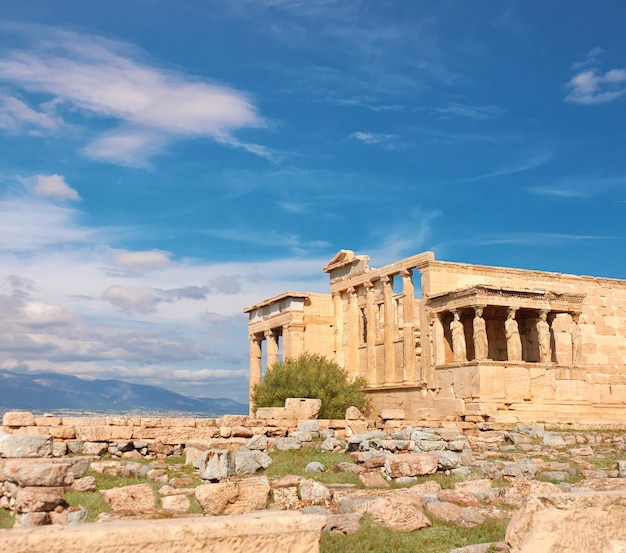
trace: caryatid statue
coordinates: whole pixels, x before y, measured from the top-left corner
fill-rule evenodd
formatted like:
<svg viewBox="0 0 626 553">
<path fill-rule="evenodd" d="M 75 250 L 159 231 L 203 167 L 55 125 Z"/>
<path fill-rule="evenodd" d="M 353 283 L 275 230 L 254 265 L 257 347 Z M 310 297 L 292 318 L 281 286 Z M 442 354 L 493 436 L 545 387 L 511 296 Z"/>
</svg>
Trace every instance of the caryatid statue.
<svg viewBox="0 0 626 553">
<path fill-rule="evenodd" d="M 550 340 L 550 326 L 547 320 L 547 310 L 541 310 L 539 314 L 539 320 L 537 321 L 536 328 L 538 336 L 539 352 L 539 360 L 543 363 L 548 363 L 551 361 Z"/>
<path fill-rule="evenodd" d="M 452 337 L 452 345 L 455 362 L 467 362 L 466 344 L 463 324 L 460 320 L 460 316 L 457 310 L 452 311 L 454 317 L 450 325 Z"/>
<path fill-rule="evenodd" d="M 475 359 L 480 360 L 488 359 L 488 341 L 486 329 L 486 322 L 482 316 L 483 312 L 483 307 L 479 306 L 474 307 L 475 312 L 475 316 L 473 320 L 473 334 L 475 355 Z"/>
<path fill-rule="evenodd" d="M 582 357 L 582 335 L 581 330 L 579 324 L 579 318 L 580 316 L 577 312 L 571 315 L 572 320 L 570 326 L 570 332 L 572 344 L 572 364 L 580 364 Z"/>
<path fill-rule="evenodd" d="M 522 361 L 522 350 L 521 341 L 518 324 L 515 319 L 516 309 L 514 308 L 509 308 L 509 309 L 505 323 L 505 335 L 507 342 L 507 357 L 509 361 Z"/>
</svg>

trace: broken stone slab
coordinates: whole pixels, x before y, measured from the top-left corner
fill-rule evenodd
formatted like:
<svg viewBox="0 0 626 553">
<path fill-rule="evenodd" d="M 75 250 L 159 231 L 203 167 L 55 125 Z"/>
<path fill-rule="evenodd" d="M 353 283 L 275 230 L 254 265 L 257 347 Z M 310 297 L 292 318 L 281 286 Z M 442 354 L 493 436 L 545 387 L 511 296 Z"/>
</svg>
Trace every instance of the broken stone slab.
<svg viewBox="0 0 626 553">
<path fill-rule="evenodd" d="M 294 449 L 302 449 L 302 442 L 296 438 L 292 437 L 283 437 L 281 438 L 276 438 L 273 445 L 275 449 L 282 451 L 286 451 Z"/>
<path fill-rule="evenodd" d="M 300 483 L 299 490 L 301 499 L 304 501 L 309 501 L 313 503 L 322 503 L 331 499 L 331 492 L 326 486 L 315 480 L 309 479 L 303 479 Z"/>
<path fill-rule="evenodd" d="M 349 513 L 345 514 L 339 514 L 328 516 L 326 525 L 323 530 L 333 533 L 346 535 L 358 533 L 363 515 L 362 513 Z"/>
<path fill-rule="evenodd" d="M 381 475 L 379 471 L 367 471 L 359 474 L 359 479 L 362 484 L 367 488 L 389 488 L 390 486 L 389 482 Z"/>
<path fill-rule="evenodd" d="M 432 522 L 426 516 L 422 511 L 413 506 L 396 501 L 391 498 L 387 497 L 385 498 L 380 498 L 367 505 L 367 511 L 374 521 L 396 531 L 412 532 L 422 528 L 432 526 Z"/>
<path fill-rule="evenodd" d="M 0 431 L 0 458 L 27 458 L 48 457 L 52 457 L 52 436 L 15 434 L 10 434 Z"/>
<path fill-rule="evenodd" d="M 174 513 L 188 513 L 190 506 L 190 500 L 188 496 L 183 494 L 179 494 L 175 495 L 166 496 L 161 498 L 161 508 L 166 511 Z"/>
<path fill-rule="evenodd" d="M 242 449 L 235 453 L 234 456 L 235 474 L 238 475 L 253 474 L 262 469 L 269 467 L 272 463 L 272 458 L 261 450 L 247 450 L 242 448 Z"/>
<path fill-rule="evenodd" d="M 549 447 L 557 448 L 558 449 L 566 447 L 566 443 L 562 436 L 552 433 L 545 433 L 543 437 L 543 445 Z"/>
<path fill-rule="evenodd" d="M 454 469 L 460 467 L 462 463 L 459 455 L 452 451 L 445 450 L 441 451 L 432 451 L 432 453 L 438 457 L 438 469 L 443 471 L 448 470 Z"/>
<path fill-rule="evenodd" d="M 270 490 L 269 480 L 265 477 L 252 477 L 239 480 L 233 480 L 198 486 L 195 490 L 195 497 L 206 515 L 223 515 L 242 514 L 266 508 Z"/>
<path fill-rule="evenodd" d="M 246 441 L 245 446 L 246 449 L 251 450 L 267 451 L 268 445 L 268 440 L 266 436 L 262 434 L 258 434 L 251 437 Z"/>
<path fill-rule="evenodd" d="M 208 450 L 201 455 L 199 462 L 199 476 L 204 480 L 212 482 L 218 482 L 227 479 L 235 474 L 235 463 L 234 458 L 231 452 L 227 450 Z"/>
<path fill-rule="evenodd" d="M 63 486 L 70 486 L 74 480 L 74 475 L 71 469 L 71 462 L 46 458 L 44 459 L 0 459 L 0 481 L 7 480 L 14 482 L 23 487 L 32 486 L 46 487 Z"/>
<path fill-rule="evenodd" d="M 122 551 L 126 553 L 184 553 L 191 551 L 201 551 L 205 553 L 221 553 L 226 551 L 276 553 L 319 553 L 319 543 L 322 529 L 326 523 L 326 517 L 273 511 L 232 517 L 194 517 L 151 520 L 114 520 L 105 524 L 97 524 L 66 526 L 50 526 L 38 528 L 22 528 L 0 530 L 0 541 L 2 549 L 14 553 L 30 553 L 44 551 L 48 553 L 82 553 L 88 551 Z"/>
<path fill-rule="evenodd" d="M 461 507 L 453 503 L 447 502 L 437 502 L 428 502 L 426 508 L 431 514 L 444 521 L 452 523 L 466 529 L 472 528 L 480 525 L 484 523 L 486 519 L 484 515 L 475 507 Z"/>
<path fill-rule="evenodd" d="M 439 462 L 439 457 L 431 453 L 413 453 L 411 454 L 404 454 L 389 456 L 385 463 L 385 471 L 388 476 L 392 478 L 396 478 L 406 476 L 418 476 L 436 473 Z"/>
<path fill-rule="evenodd" d="M 511 547 L 513 553 L 554 553 L 566 551 L 592 553 L 604 553 L 608 548 L 611 540 L 626 540 L 626 491 L 610 491 L 608 492 L 586 492 L 545 495 L 531 495 L 526 498 L 520 510 L 513 514 L 506 532 L 506 541 Z"/>
<path fill-rule="evenodd" d="M 63 497 L 66 487 L 22 487 L 17 490 L 14 507 L 16 511 L 20 513 L 35 512 L 47 512 L 53 510 L 64 502 Z"/>
<path fill-rule="evenodd" d="M 153 510 L 156 505 L 156 496 L 154 491 L 150 484 L 140 484 L 109 489 L 110 490 L 102 490 L 101 493 L 114 512 L 143 512 Z"/>
</svg>

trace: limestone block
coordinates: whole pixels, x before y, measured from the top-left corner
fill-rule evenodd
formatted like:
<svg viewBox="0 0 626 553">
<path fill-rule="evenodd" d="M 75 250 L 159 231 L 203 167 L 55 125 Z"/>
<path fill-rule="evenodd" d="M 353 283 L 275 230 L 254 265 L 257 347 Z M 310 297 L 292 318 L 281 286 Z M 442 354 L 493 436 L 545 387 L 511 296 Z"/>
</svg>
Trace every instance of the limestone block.
<svg viewBox="0 0 626 553">
<path fill-rule="evenodd" d="M 231 452 L 227 450 L 221 450 L 213 449 L 203 453 L 199 461 L 199 474 L 202 479 L 213 482 L 217 482 L 229 478 L 235 474 L 235 465 L 234 458 Z"/>
<path fill-rule="evenodd" d="M 506 398 L 511 400 L 518 401 L 531 398 L 530 387 L 530 371 L 526 367 L 508 366 L 504 368 L 504 377 L 506 394 Z"/>
<path fill-rule="evenodd" d="M 40 426 L 44 426 L 48 427 L 53 426 L 58 426 L 62 424 L 62 420 L 60 417 L 50 416 L 43 416 L 39 417 L 35 417 L 35 425 Z"/>
<path fill-rule="evenodd" d="M 0 542 L 3 548 L 12 553 L 30 553 L 44 551 L 48 553 L 82 553 L 86 551 L 137 553 L 187 553 L 191 551 L 201 551 L 205 553 L 241 552 L 272 553 L 319 553 L 319 543 L 322 529 L 326 523 L 326 517 L 293 513 L 271 512 L 229 517 L 201 517 L 152 520 L 122 520 L 99 524 L 21 528 L 0 531 Z"/>
<path fill-rule="evenodd" d="M 167 496 L 161 498 L 161 505 L 162 509 L 170 512 L 179 513 L 185 513 L 189 511 L 190 505 L 190 501 L 189 497 L 183 494 L 178 494 L 176 495 Z"/>
<path fill-rule="evenodd" d="M 28 512 L 26 513 L 17 513 L 15 519 L 15 527 L 20 528 L 29 528 L 42 526 L 46 525 L 50 523 L 50 516 L 48 512 Z"/>
<path fill-rule="evenodd" d="M 214 515 L 242 514 L 266 508 L 270 490 L 269 482 L 266 477 L 253 477 L 240 480 L 233 480 L 212 484 L 199 485 L 195 490 L 195 496 L 205 514 Z"/>
<path fill-rule="evenodd" d="M 72 491 L 81 492 L 81 493 L 90 492 L 96 492 L 96 481 L 95 477 L 91 476 L 86 476 L 81 478 L 74 480 L 71 487 Z"/>
<path fill-rule="evenodd" d="M 14 482 L 23 487 L 34 486 L 44 487 L 67 486 L 71 485 L 74 480 L 74 476 L 72 471 L 70 462 L 53 459 L 0 459 L 0 480 L 7 480 Z"/>
<path fill-rule="evenodd" d="M 52 426 L 47 428 L 47 433 L 54 438 L 66 440 L 70 440 L 76 438 L 76 428 L 69 426 Z"/>
<path fill-rule="evenodd" d="M 417 476 L 421 475 L 432 474 L 436 472 L 439 462 L 439 457 L 431 453 L 414 453 L 412 454 L 402 454 L 389 456 L 385 464 L 385 471 L 390 478 L 395 478 L 407 476 Z"/>
<path fill-rule="evenodd" d="M 33 426 L 35 423 L 35 418 L 31 412 L 23 411 L 12 411 L 4 413 L 2 420 L 2 425 L 10 427 L 18 427 Z"/>
<path fill-rule="evenodd" d="M 274 488 L 271 492 L 275 508 L 282 509 L 294 509 L 299 503 L 298 489 L 295 485 L 290 487 L 278 488 Z"/>
<path fill-rule="evenodd" d="M 285 408 L 296 413 L 296 418 L 302 420 L 317 419 L 321 408 L 321 399 L 299 398 L 287 398 L 285 401 Z"/>
<path fill-rule="evenodd" d="M 285 451 L 293 449 L 301 449 L 302 445 L 302 442 L 296 438 L 290 437 L 286 437 L 282 438 L 277 438 L 274 442 L 274 448 L 281 451 Z"/>
<path fill-rule="evenodd" d="M 256 417 L 266 419 L 283 419 L 288 418 L 289 414 L 285 408 L 281 407 L 259 407 L 256 411 Z"/>
<path fill-rule="evenodd" d="M 17 490 L 15 501 L 15 508 L 17 512 L 25 513 L 28 512 L 38 512 L 51 511 L 63 503 L 63 495 L 66 491 L 65 487 L 22 487 Z"/>
<path fill-rule="evenodd" d="M 36 457 L 50 457 L 52 454 L 52 438 L 48 436 L 32 436 L 20 434 L 8 434 L 0 431 L 0 458 L 5 457 L 21 458 Z"/>
<path fill-rule="evenodd" d="M 379 417 L 383 420 L 406 420 L 406 413 L 404 409 L 382 409 L 379 413 Z"/>
<path fill-rule="evenodd" d="M 485 522 L 485 517 L 476 507 L 461 507 L 453 503 L 445 502 L 432 502 L 427 504 L 427 509 L 431 514 L 444 521 L 453 523 L 463 528 L 472 528 Z"/>
<path fill-rule="evenodd" d="M 374 521 L 387 527 L 393 530 L 411 532 L 426 527 L 432 526 L 431 521 L 416 507 L 399 502 L 388 497 L 378 499 L 372 502 L 367 505 L 367 511 Z"/>
<path fill-rule="evenodd" d="M 252 437 L 245 442 L 245 447 L 250 450 L 255 450 L 266 451 L 268 447 L 268 441 L 266 436 L 262 434 L 257 434 Z"/>
<path fill-rule="evenodd" d="M 587 492 L 545 495 L 531 495 L 526 498 L 521 509 L 514 514 L 506 532 L 506 540 L 517 553 L 533 553 L 540 551 L 547 553 L 567 552 L 604 553 L 608 548 L 611 540 L 626 540 L 626 491 L 611 491 L 609 492 Z"/>
<path fill-rule="evenodd" d="M 390 485 L 380 473 L 379 471 L 371 470 L 359 474 L 359 479 L 363 485 L 367 488 L 388 488 Z"/>
<path fill-rule="evenodd" d="M 250 474 L 254 474 L 259 470 L 264 469 L 270 466 L 272 462 L 272 458 L 261 450 L 250 450 L 242 449 L 234 454 L 235 474 L 239 475 Z"/>
<path fill-rule="evenodd" d="M 128 440 L 132 439 L 133 428 L 129 426 L 81 426 L 76 428 L 76 438 L 82 441 L 89 442 L 99 442 L 123 440 Z"/>
<path fill-rule="evenodd" d="M 299 489 L 301 499 L 305 501 L 309 501 L 313 503 L 322 503 L 327 500 L 330 500 L 331 494 L 328 488 L 319 482 L 311 479 L 303 479 L 300 483 Z"/>
<path fill-rule="evenodd" d="M 103 490 L 100 492 L 111 507 L 114 512 L 143 512 L 153 510 L 156 504 L 156 496 L 150 484 L 146 483 Z"/>
<path fill-rule="evenodd" d="M 104 442 L 85 442 L 82 446 L 82 451 L 84 454 L 98 456 L 98 457 L 106 453 L 108 449 L 108 444 Z"/>
</svg>

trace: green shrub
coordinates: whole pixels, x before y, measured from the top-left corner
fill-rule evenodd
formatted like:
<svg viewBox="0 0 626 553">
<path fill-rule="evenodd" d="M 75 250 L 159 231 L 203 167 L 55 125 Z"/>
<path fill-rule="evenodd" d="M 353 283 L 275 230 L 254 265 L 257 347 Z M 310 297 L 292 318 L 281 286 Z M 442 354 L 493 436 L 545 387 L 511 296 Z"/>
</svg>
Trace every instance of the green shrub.
<svg viewBox="0 0 626 553">
<path fill-rule="evenodd" d="M 350 382 L 347 374 L 340 366 L 321 355 L 306 352 L 295 358 L 290 358 L 276 364 L 267 370 L 261 383 L 254 388 L 252 396 L 252 401 L 255 407 L 283 407 L 286 398 L 313 398 L 322 400 L 320 418 L 332 419 L 343 418 L 348 407 L 353 405 L 363 411 L 368 411 L 369 403 L 362 389 L 365 383 L 360 377 Z"/>
</svg>

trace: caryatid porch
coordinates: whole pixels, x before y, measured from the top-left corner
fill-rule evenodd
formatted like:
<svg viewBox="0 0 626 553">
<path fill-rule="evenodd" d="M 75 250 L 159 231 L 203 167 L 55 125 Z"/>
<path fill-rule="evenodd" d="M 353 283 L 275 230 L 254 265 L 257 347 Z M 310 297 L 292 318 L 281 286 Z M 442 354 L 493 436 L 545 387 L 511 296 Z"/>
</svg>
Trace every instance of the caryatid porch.
<svg viewBox="0 0 626 553">
<path fill-rule="evenodd" d="M 475 286 L 427 298 L 426 306 L 431 315 L 434 367 L 441 366 L 451 363 L 463 363 L 487 360 L 520 363 L 552 363 L 568 365 L 576 365 L 581 363 L 581 333 L 578 323 L 585 295 L 560 293 L 543 290 L 515 290 L 483 286 Z"/>
</svg>

